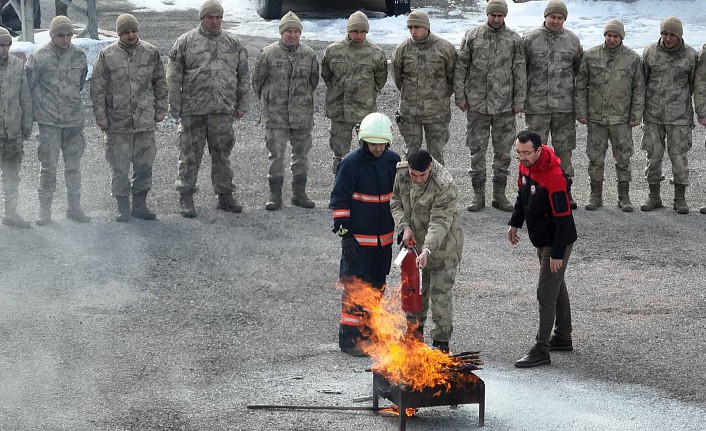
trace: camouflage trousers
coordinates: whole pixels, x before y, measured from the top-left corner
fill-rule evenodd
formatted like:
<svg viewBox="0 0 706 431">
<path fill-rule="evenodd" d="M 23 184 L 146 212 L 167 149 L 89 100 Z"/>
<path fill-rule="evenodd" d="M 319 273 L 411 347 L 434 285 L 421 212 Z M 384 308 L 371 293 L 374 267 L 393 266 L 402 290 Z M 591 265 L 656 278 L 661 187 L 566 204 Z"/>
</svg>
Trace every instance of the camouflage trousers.
<svg viewBox="0 0 706 431">
<path fill-rule="evenodd" d="M 564 277 L 572 249 L 573 244 L 568 244 L 563 257 L 563 266 L 555 273 L 550 270 L 550 263 L 552 246 L 537 248 L 537 255 L 540 265 L 540 270 L 537 288 L 537 297 L 539 305 L 539 327 L 536 336 L 536 344 L 543 352 L 548 353 L 550 346 L 549 341 L 553 331 L 556 338 L 560 340 L 570 341 L 572 330 L 570 302 L 567 288 Z"/>
<path fill-rule="evenodd" d="M 290 167 L 293 177 L 308 175 L 308 156 L 313 144 L 311 129 L 267 128 L 265 138 L 266 142 L 266 146 L 269 152 L 268 158 L 269 164 L 268 178 L 283 178 L 285 173 L 284 170 L 284 163 L 287 140 L 291 145 L 292 156 Z"/>
<path fill-rule="evenodd" d="M 338 164 L 345 155 L 350 152 L 352 143 L 352 132 L 356 125 L 355 123 L 348 123 L 339 121 L 331 120 L 329 145 L 333 153 L 333 164 L 332 169 L 335 176 Z"/>
<path fill-rule="evenodd" d="M 152 185 L 152 168 L 156 155 L 155 131 L 132 133 L 107 133 L 106 138 L 105 156 L 111 168 L 111 191 L 114 196 L 127 196 L 141 192 L 148 192 Z M 128 178 L 131 164 L 133 169 L 132 181 Z"/>
<path fill-rule="evenodd" d="M 56 175 L 59 153 L 63 153 L 64 171 L 67 194 L 72 195 L 81 193 L 81 161 L 86 145 L 83 133 L 83 126 L 77 127 L 63 128 L 39 124 L 39 134 L 38 157 L 41 164 L 41 169 L 38 193 L 40 198 L 46 197 L 50 198 L 56 190 Z"/>
<path fill-rule="evenodd" d="M 405 142 L 405 156 L 415 149 L 421 148 L 424 140 L 426 140 L 427 149 L 433 158 L 444 166 L 443 150 L 449 138 L 449 123 L 419 123 L 403 122 L 398 124 L 399 130 Z"/>
<path fill-rule="evenodd" d="M 632 135 L 632 131 L 629 125 L 625 124 L 613 125 L 605 125 L 589 122 L 587 139 L 586 152 L 589 160 L 588 171 L 590 181 L 604 182 L 605 159 L 607 152 L 609 139 L 612 147 L 612 151 L 615 161 L 616 177 L 618 182 L 627 182 L 631 181 L 631 176 L 630 159 L 634 152 Z"/>
<path fill-rule="evenodd" d="M 175 185 L 176 190 L 181 194 L 193 194 L 198 190 L 197 183 L 199 168 L 204 154 L 206 143 L 211 157 L 211 180 L 213 188 L 215 194 L 232 194 L 235 190 L 235 186 L 232 181 L 233 173 L 230 160 L 230 156 L 234 145 L 233 114 L 220 114 L 214 114 L 186 116 L 182 117 L 178 132 L 179 155 L 178 168 L 178 175 Z"/>
<path fill-rule="evenodd" d="M 453 331 L 453 322 L 452 289 L 455 282 L 457 267 L 453 267 L 448 269 L 432 270 L 426 268 L 422 270 L 422 299 L 423 303 L 421 312 L 417 313 L 407 313 L 407 319 L 408 323 L 413 325 L 424 326 L 429 308 L 431 308 L 432 316 L 432 320 L 436 326 L 430 332 L 432 339 L 438 341 L 449 341 Z"/>
<path fill-rule="evenodd" d="M 467 116 L 466 145 L 470 149 L 471 161 L 469 173 L 473 180 L 485 182 L 487 177 L 486 168 L 486 155 L 492 129 L 493 162 L 492 166 L 493 172 L 493 180 L 508 177 L 511 160 L 511 152 L 516 135 L 515 116 L 510 112 L 491 115 L 468 111 Z"/>
<path fill-rule="evenodd" d="M 0 168 L 2 177 L 3 193 L 5 200 L 17 198 L 20 179 L 19 175 L 22 163 L 23 151 L 22 138 L 18 137 L 13 139 L 4 138 L 0 138 Z"/>
<path fill-rule="evenodd" d="M 692 148 L 692 125 L 677 125 L 661 124 L 645 122 L 642 127 L 643 131 L 642 148 L 647 154 L 647 163 L 645 169 L 645 178 L 649 184 L 657 184 L 665 179 L 662 173 L 662 165 L 665 149 L 665 144 L 672 166 L 673 183 L 678 184 L 689 185 L 688 151 Z"/>
<path fill-rule="evenodd" d="M 526 126 L 540 134 L 543 143 L 549 143 L 549 137 L 551 134 L 551 144 L 557 157 L 561 160 L 560 166 L 565 175 L 572 178 L 574 175 L 574 169 L 572 163 L 572 152 L 576 147 L 576 138 L 575 113 L 554 113 L 552 114 L 525 114 Z"/>
</svg>

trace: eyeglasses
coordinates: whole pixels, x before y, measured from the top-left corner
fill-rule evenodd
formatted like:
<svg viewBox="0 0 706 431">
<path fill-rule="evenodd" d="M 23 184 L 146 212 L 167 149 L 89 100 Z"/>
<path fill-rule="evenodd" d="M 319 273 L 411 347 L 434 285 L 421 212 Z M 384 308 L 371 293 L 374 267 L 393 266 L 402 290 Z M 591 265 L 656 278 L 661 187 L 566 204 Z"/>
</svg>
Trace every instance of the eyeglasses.
<svg viewBox="0 0 706 431">
<path fill-rule="evenodd" d="M 516 151 L 516 154 L 518 158 L 521 157 L 525 157 L 525 158 L 529 156 L 533 153 L 537 151 L 537 149 L 533 149 L 532 151 Z"/>
</svg>

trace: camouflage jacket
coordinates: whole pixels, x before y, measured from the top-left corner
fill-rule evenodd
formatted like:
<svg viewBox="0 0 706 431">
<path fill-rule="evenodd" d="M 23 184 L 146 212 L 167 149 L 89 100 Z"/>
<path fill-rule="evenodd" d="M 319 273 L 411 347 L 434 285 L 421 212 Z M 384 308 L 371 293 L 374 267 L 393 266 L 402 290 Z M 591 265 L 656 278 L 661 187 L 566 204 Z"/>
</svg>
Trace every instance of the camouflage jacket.
<svg viewBox="0 0 706 431">
<path fill-rule="evenodd" d="M 559 32 L 550 32 L 543 24 L 541 28 L 526 33 L 523 37 L 527 70 L 527 80 L 528 92 L 525 107 L 525 112 L 531 114 L 574 113 L 574 87 L 576 74 L 578 73 L 583 52 L 579 39 L 573 32 L 565 29 Z"/>
<path fill-rule="evenodd" d="M 426 248 L 430 250 L 430 254 L 427 267 L 432 270 L 448 269 L 457 266 L 461 259 L 464 240 L 460 216 L 457 204 L 457 189 L 452 177 L 446 169 L 433 159 L 431 173 L 426 183 L 418 186 L 413 183 L 408 172 L 408 163 L 404 161 L 397 164 L 397 171 L 391 201 L 391 209 L 396 229 L 399 233 L 408 225 L 412 230 L 419 250 Z"/>
<path fill-rule="evenodd" d="M 321 75 L 327 87 L 326 96 L 326 116 L 336 121 L 351 123 L 359 123 L 368 114 L 375 110 L 377 95 L 387 81 L 388 69 L 386 57 L 382 49 L 367 40 L 361 43 L 355 42 L 347 38 L 330 45 L 325 50 L 321 65 Z"/>
<path fill-rule="evenodd" d="M 415 123 L 434 123 L 450 121 L 450 97 L 454 90 L 453 85 L 454 70 L 456 58 L 456 50 L 450 42 L 429 32 L 428 38 L 419 42 L 414 41 L 411 37 L 397 46 L 392 55 L 392 65 L 394 81 L 397 88 L 401 93 L 399 110 L 403 121 Z"/>
<path fill-rule="evenodd" d="M 644 122 L 675 125 L 693 125 L 693 110 L 691 96 L 694 90 L 695 72 L 698 55 L 696 51 L 682 41 L 675 49 L 668 50 L 663 47 L 660 42 L 649 45 L 643 52 L 643 72 L 646 85 L 644 118 Z"/>
<path fill-rule="evenodd" d="M 247 50 L 239 37 L 222 30 L 216 34 L 208 32 L 200 26 L 179 37 L 169 52 L 169 60 L 166 73 L 169 92 L 169 112 L 175 117 L 187 115 L 202 115 L 214 113 L 230 114 L 248 110 L 249 75 L 248 56 Z"/>
<path fill-rule="evenodd" d="M 699 56 L 695 79 L 694 92 L 694 103 L 697 115 L 699 119 L 706 118 L 706 45 L 705 43 Z"/>
<path fill-rule="evenodd" d="M 65 128 L 72 127 L 83 127 L 84 123 L 83 105 L 80 95 L 84 85 L 88 71 L 86 53 L 72 44 L 67 49 L 62 49 L 49 42 L 41 47 L 31 54 L 27 61 L 26 68 L 28 83 L 32 94 L 34 119 L 39 124 Z"/>
<path fill-rule="evenodd" d="M 252 84 L 256 94 L 261 100 L 263 106 L 262 110 L 266 128 L 272 128 L 309 129 L 313 127 L 314 102 L 313 95 L 319 81 L 319 69 L 317 59 L 313 49 L 301 43 L 293 47 L 289 46 L 280 40 L 262 49 L 256 58 L 253 68 Z"/>
<path fill-rule="evenodd" d="M 0 60 L 0 138 L 14 139 L 20 137 L 30 137 L 33 121 L 32 99 L 25 72 L 23 61 L 10 54 L 6 60 Z"/>
<path fill-rule="evenodd" d="M 496 30 L 486 23 L 467 32 L 462 40 L 455 69 L 454 79 L 455 103 L 467 103 L 470 111 L 491 115 L 512 111 L 513 108 L 524 109 L 527 90 L 525 56 L 522 40 L 519 34 L 509 29 L 505 25 Z"/>
<path fill-rule="evenodd" d="M 97 121 L 108 121 L 108 133 L 128 133 L 155 130 L 155 116 L 164 116 L 167 111 L 167 87 L 164 68 L 157 48 L 143 40 L 134 45 L 125 45 L 118 41 L 101 50 L 94 63 L 90 89 L 94 115 Z"/>
<path fill-rule="evenodd" d="M 575 99 L 577 119 L 586 119 L 591 122 L 606 125 L 615 125 L 641 122 L 644 108 L 644 101 L 645 89 L 640 57 L 637 53 L 623 44 L 613 49 L 608 48 L 604 43 L 589 50 L 584 54 L 576 81 Z"/>
</svg>

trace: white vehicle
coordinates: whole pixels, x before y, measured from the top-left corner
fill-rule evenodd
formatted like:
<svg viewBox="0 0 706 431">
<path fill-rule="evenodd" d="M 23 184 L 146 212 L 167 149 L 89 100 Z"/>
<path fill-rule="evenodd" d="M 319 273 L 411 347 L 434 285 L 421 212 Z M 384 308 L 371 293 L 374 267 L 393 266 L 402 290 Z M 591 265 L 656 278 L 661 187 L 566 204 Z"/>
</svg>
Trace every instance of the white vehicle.
<svg viewBox="0 0 706 431">
<path fill-rule="evenodd" d="M 258 14 L 265 19 L 280 19 L 282 16 L 282 8 L 283 0 L 257 0 L 257 4 Z M 384 10 L 389 15 L 399 15 L 411 12 L 410 5 L 411 0 L 375 0 L 380 3 L 380 10 Z"/>
</svg>

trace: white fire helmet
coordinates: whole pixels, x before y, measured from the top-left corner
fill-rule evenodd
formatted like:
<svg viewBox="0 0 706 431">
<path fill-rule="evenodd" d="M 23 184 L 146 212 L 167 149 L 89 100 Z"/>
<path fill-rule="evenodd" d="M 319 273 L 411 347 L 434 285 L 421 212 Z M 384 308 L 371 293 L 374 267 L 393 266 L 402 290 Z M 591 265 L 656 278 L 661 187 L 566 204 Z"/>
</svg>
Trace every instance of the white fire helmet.
<svg viewBox="0 0 706 431">
<path fill-rule="evenodd" d="M 371 113 L 364 118 L 360 124 L 358 132 L 358 140 L 376 144 L 389 143 L 391 144 L 393 139 L 392 124 L 391 120 L 385 115 L 381 113 Z"/>
</svg>

